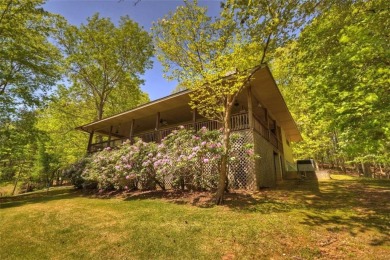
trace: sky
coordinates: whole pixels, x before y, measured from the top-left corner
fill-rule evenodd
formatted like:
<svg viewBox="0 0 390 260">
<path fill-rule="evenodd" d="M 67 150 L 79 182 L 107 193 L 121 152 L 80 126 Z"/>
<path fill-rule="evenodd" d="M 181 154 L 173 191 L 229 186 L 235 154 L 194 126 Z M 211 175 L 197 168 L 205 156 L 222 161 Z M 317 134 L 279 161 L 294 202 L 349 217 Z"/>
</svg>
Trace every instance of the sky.
<svg viewBox="0 0 390 260">
<path fill-rule="evenodd" d="M 145 30 L 149 32 L 153 22 L 159 20 L 170 11 L 174 11 L 176 7 L 183 4 L 183 0 L 141 0 L 135 5 L 136 0 L 47 0 L 44 9 L 52 13 L 60 14 L 68 20 L 68 22 L 74 25 L 79 25 L 86 22 L 87 18 L 98 12 L 101 17 L 109 17 L 114 23 L 118 22 L 121 16 L 127 15 L 133 20 L 141 25 Z M 145 81 L 144 85 L 140 87 L 144 92 L 148 93 L 151 100 L 154 100 L 169 95 L 178 83 L 174 81 L 170 82 L 163 78 L 162 66 L 155 57 L 153 59 L 153 68 L 147 71 L 142 77 Z M 214 16 L 218 14 L 221 0 L 209 0 L 205 1 L 198 1 L 199 5 L 208 7 L 209 14 Z"/>
</svg>

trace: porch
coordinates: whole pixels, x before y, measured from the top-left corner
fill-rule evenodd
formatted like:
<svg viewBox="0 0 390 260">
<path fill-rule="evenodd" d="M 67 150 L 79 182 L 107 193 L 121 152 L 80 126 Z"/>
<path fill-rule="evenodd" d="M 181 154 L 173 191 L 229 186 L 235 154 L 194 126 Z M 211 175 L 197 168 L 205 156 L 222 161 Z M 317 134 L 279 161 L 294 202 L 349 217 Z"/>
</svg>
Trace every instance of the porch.
<svg viewBox="0 0 390 260">
<path fill-rule="evenodd" d="M 119 135 L 113 131 L 114 127 L 111 127 L 106 140 L 99 142 L 92 143 L 92 137 L 90 137 L 90 142 L 88 146 L 88 152 L 93 153 L 102 150 L 107 147 L 117 147 L 128 140 L 134 141 L 135 138 L 139 138 L 146 142 L 159 142 L 175 130 L 178 130 L 182 125 L 185 129 L 199 131 L 202 127 L 206 127 L 209 130 L 217 130 L 221 128 L 222 124 L 216 121 L 208 120 L 204 119 L 196 120 L 196 116 L 194 114 L 194 120 L 189 122 L 188 121 L 181 124 L 177 124 L 170 126 L 159 127 L 161 119 L 159 115 L 157 115 L 157 127 L 153 130 L 144 131 L 133 134 L 131 129 L 129 136 L 124 137 Z M 280 152 L 283 153 L 283 148 L 281 134 L 277 135 L 270 126 L 270 120 L 264 120 L 259 116 L 253 114 L 250 119 L 247 112 L 242 112 L 231 115 L 231 131 L 233 132 L 251 129 L 257 132 Z M 133 129 L 134 122 L 129 126 Z"/>
</svg>

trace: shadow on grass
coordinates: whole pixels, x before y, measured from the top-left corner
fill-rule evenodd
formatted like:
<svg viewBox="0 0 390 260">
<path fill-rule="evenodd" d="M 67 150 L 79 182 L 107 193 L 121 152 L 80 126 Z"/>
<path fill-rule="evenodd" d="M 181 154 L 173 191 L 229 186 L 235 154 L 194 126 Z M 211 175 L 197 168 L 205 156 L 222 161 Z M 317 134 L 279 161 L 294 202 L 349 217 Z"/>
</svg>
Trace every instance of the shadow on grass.
<svg viewBox="0 0 390 260">
<path fill-rule="evenodd" d="M 301 218 L 296 224 L 317 227 L 322 227 L 331 232 L 348 231 L 352 236 L 374 229 L 381 234 L 371 241 L 371 245 L 382 245 L 390 243 L 390 181 L 384 180 L 377 180 L 357 179 L 355 180 L 332 180 L 319 182 L 313 181 L 286 181 L 274 189 L 266 189 L 256 192 L 235 191 L 225 195 L 225 207 L 237 212 L 259 214 L 290 213 L 298 213 Z M 45 203 L 50 201 L 80 197 L 103 199 L 108 199 L 114 197 L 120 198 L 125 201 L 148 200 L 162 200 L 180 205 L 189 205 L 201 208 L 208 208 L 215 207 L 213 200 L 213 194 L 209 192 L 167 191 L 138 191 L 126 193 L 109 193 L 99 194 L 88 192 L 83 192 L 69 188 L 65 189 L 52 190 L 48 192 L 25 194 L 13 197 L 0 198 L 0 208 L 10 208 L 35 203 Z"/>
<path fill-rule="evenodd" d="M 386 180 L 354 180 L 332 181 L 321 183 L 321 192 L 316 198 L 309 200 L 306 195 L 306 201 L 309 205 L 310 211 L 304 213 L 305 216 L 300 224 L 312 226 L 323 226 L 334 232 L 342 230 L 347 231 L 354 237 L 359 233 L 364 233 L 370 230 L 375 229 L 381 233 L 383 237 L 374 239 L 371 244 L 374 245 L 381 245 L 390 242 L 390 182 Z M 336 230 L 331 229 L 336 226 Z"/>
<path fill-rule="evenodd" d="M 0 209 L 2 209 L 22 206 L 27 204 L 42 203 L 46 203 L 52 201 L 65 199 L 69 199 L 75 197 L 84 196 L 80 191 L 75 189 L 72 187 L 60 187 L 62 188 L 57 188 L 46 191 L 41 191 L 29 193 L 22 194 L 15 196 L 9 196 L 0 198 Z"/>
<path fill-rule="evenodd" d="M 317 227 L 322 227 L 331 232 L 347 231 L 353 236 L 374 229 L 382 235 L 370 241 L 372 245 L 381 245 L 389 243 L 390 225 L 390 181 L 378 180 L 356 179 L 358 180 L 331 180 L 318 182 L 314 180 L 310 181 L 286 181 L 274 189 L 264 189 L 258 192 L 250 192 L 238 191 L 226 194 L 224 206 L 237 212 L 265 214 L 282 213 L 297 213 L 301 218 L 296 224 Z M 125 200 L 130 201 L 147 199 L 151 200 L 158 199 L 164 199 L 171 203 L 190 205 L 202 208 L 215 207 L 212 194 L 204 192 L 158 191 L 132 193 Z"/>
</svg>

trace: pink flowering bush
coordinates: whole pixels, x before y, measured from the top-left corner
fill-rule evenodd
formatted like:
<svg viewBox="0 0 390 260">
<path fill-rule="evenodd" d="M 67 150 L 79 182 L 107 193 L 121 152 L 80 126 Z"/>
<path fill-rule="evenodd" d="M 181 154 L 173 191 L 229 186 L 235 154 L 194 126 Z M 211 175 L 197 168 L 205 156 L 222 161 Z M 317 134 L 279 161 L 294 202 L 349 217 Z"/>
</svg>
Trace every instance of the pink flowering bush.
<svg viewBox="0 0 390 260">
<path fill-rule="evenodd" d="M 82 176 L 85 180 L 94 182 L 93 181 L 98 183 L 98 188 L 102 190 L 120 189 L 119 185 L 119 177 L 117 169 L 115 168 L 116 162 L 118 158 L 118 154 L 116 150 L 112 150 L 109 147 L 99 152 L 92 155 L 90 162 L 84 169 Z"/>
<path fill-rule="evenodd" d="M 204 168 L 217 170 L 220 158 L 222 144 L 220 138 L 221 134 L 217 131 L 209 131 L 204 127 L 196 134 L 192 131 L 181 129 L 173 132 L 164 139 L 158 147 L 159 152 L 156 158 L 155 165 L 157 174 L 164 179 L 170 178 L 173 188 L 184 188 L 200 190 L 201 189 L 211 189 L 216 187 L 218 174 L 207 174 Z"/>
<path fill-rule="evenodd" d="M 94 153 L 85 167 L 82 175 L 85 180 L 97 182 L 99 190 L 129 190 L 139 188 L 148 190 L 155 189 L 157 186 L 164 190 L 168 184 L 169 188 L 178 189 L 203 190 L 215 189 L 217 186 L 222 151 L 221 135 L 221 131 L 210 131 L 205 128 L 200 129 L 196 134 L 194 131 L 184 129 L 184 127 L 180 127 L 162 140 L 160 144 L 143 142 L 142 140 L 137 140 L 133 145 L 128 141 L 124 143 L 116 149 L 107 148 L 100 152 Z M 247 158 L 254 156 L 253 145 L 248 144 L 241 148 L 246 150 L 241 154 L 246 154 Z M 233 153 L 231 161 L 235 158 Z"/>
<path fill-rule="evenodd" d="M 116 164 L 117 169 L 124 178 L 127 183 L 132 181 L 132 185 L 136 189 L 139 185 L 140 188 L 149 190 L 151 189 L 155 189 L 157 184 L 163 189 L 165 189 L 163 183 L 157 178 L 155 169 L 153 165 L 154 159 L 157 153 L 157 144 L 153 143 L 147 143 L 139 139 L 135 143 L 131 145 L 129 141 L 123 144 L 119 149 L 120 157 Z"/>
</svg>

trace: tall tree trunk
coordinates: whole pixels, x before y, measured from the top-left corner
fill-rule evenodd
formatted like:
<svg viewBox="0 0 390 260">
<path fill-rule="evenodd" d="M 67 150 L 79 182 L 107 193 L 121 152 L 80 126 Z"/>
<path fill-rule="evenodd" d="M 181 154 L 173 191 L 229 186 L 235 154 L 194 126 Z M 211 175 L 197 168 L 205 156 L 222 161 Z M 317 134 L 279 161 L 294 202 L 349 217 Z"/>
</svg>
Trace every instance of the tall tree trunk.
<svg viewBox="0 0 390 260">
<path fill-rule="evenodd" d="M 227 100 L 227 103 L 225 112 L 224 116 L 223 141 L 223 153 L 221 159 L 221 165 L 219 175 L 219 179 L 217 191 L 215 199 L 217 205 L 219 205 L 223 204 L 225 190 L 227 190 L 228 179 L 227 174 L 228 176 L 228 160 L 230 145 L 230 141 L 231 121 L 230 123 L 231 115 L 231 106 L 232 100 Z"/>
<path fill-rule="evenodd" d="M 103 118 L 104 106 L 104 101 L 102 100 L 100 100 L 100 103 L 96 106 L 97 112 L 97 120 L 101 120 Z M 101 135 L 97 135 L 96 138 L 97 138 L 97 142 L 99 143 L 103 142 L 103 137 Z"/>
<path fill-rule="evenodd" d="M 381 163 L 378 163 L 380 176 L 380 179 L 385 175 L 382 168 Z"/>
<path fill-rule="evenodd" d="M 17 185 L 18 181 L 18 178 L 16 178 L 14 184 L 13 190 L 11 195 L 14 195 Z"/>
<path fill-rule="evenodd" d="M 347 173 L 345 164 L 345 160 L 342 156 L 340 160 L 341 164 L 341 169 L 345 175 Z"/>
<path fill-rule="evenodd" d="M 18 182 L 19 179 L 21 174 L 22 168 L 22 166 L 19 166 L 18 176 L 16 178 L 14 184 L 13 190 L 11 195 L 15 195 L 13 194 L 15 193 Z"/>
<path fill-rule="evenodd" d="M 361 164 L 364 177 L 368 177 L 372 178 L 371 170 L 368 163 L 366 163 L 362 162 Z"/>
</svg>

